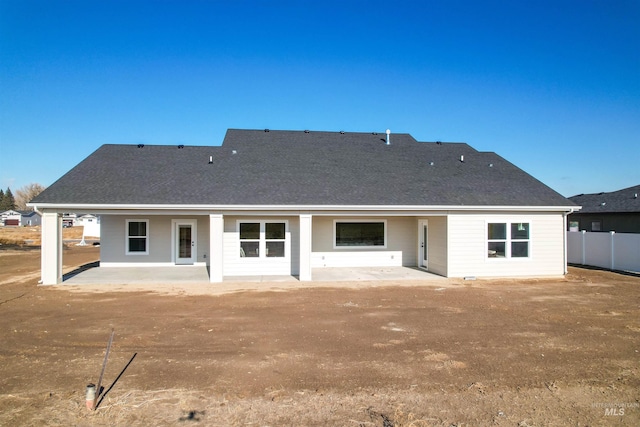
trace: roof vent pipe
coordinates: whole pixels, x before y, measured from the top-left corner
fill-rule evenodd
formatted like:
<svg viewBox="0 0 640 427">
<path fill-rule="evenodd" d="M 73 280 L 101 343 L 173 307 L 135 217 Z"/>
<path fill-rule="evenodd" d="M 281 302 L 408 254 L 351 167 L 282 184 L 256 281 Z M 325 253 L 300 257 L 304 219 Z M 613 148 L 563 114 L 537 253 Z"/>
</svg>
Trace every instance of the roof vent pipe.
<svg viewBox="0 0 640 427">
<path fill-rule="evenodd" d="M 460 157 L 460 161 L 463 162 L 464 162 L 464 155 L 461 155 Z"/>
<path fill-rule="evenodd" d="M 208 163 L 211 164 L 213 163 L 213 156 L 209 156 L 209 160 Z"/>
<path fill-rule="evenodd" d="M 390 133 L 391 133 L 390 129 L 387 129 L 385 133 L 386 133 L 386 145 L 390 145 Z"/>
</svg>

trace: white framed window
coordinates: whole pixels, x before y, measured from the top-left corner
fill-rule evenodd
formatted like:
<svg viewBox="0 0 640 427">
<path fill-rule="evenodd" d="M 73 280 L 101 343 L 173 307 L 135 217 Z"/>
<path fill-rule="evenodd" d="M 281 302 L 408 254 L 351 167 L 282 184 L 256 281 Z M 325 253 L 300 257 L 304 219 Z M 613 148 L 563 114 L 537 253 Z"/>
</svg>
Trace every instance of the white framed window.
<svg viewBox="0 0 640 427">
<path fill-rule="evenodd" d="M 126 255 L 149 255 L 149 220 L 145 219 L 126 219 Z"/>
<path fill-rule="evenodd" d="M 487 255 L 491 258 L 506 258 L 507 240 L 507 223 L 489 223 L 487 228 L 488 248 Z"/>
<path fill-rule="evenodd" d="M 373 248 L 378 249 L 383 249 L 387 247 L 387 224 L 386 220 L 363 220 L 353 219 L 341 220 L 334 220 L 334 225 L 333 229 L 334 233 L 334 249 L 369 249 Z"/>
<path fill-rule="evenodd" d="M 492 222 L 487 224 L 487 258 L 530 258 L 530 222 Z"/>
<path fill-rule="evenodd" d="M 288 225 L 287 221 L 282 221 L 274 220 L 272 221 L 238 221 L 237 223 L 239 234 L 239 254 L 240 258 L 287 258 L 287 253 Z"/>
</svg>

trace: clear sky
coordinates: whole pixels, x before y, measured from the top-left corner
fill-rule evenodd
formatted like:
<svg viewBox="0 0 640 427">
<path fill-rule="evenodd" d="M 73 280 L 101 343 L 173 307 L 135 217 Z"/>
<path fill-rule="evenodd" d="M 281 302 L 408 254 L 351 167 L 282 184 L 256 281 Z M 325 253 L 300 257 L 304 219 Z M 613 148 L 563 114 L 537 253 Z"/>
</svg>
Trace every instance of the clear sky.
<svg viewBox="0 0 640 427">
<path fill-rule="evenodd" d="M 384 132 L 388 127 L 394 132 L 410 133 L 420 141 L 466 142 L 480 151 L 494 151 L 565 196 L 619 189 L 640 184 L 640 0 L 413 0 L 340 0 L 106 1 L 0 0 L 0 188 L 15 190 L 33 181 L 48 186 L 104 143 L 220 145 L 227 128 Z"/>
</svg>

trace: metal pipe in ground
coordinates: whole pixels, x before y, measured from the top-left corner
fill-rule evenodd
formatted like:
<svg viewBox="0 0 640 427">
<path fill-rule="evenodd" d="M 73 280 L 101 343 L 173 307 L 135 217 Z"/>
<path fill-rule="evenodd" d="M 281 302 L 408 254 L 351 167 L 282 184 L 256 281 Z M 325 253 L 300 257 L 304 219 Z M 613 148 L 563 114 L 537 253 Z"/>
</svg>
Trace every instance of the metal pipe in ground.
<svg viewBox="0 0 640 427">
<path fill-rule="evenodd" d="M 102 368 L 95 394 L 93 403 L 92 410 L 96 409 L 97 402 L 99 397 L 101 393 L 101 385 L 103 377 L 106 367 L 110 350 L 115 332 L 113 328 L 111 334 L 106 350 Z"/>
<path fill-rule="evenodd" d="M 86 386 L 86 405 L 87 409 L 92 410 L 94 409 L 94 406 L 96 398 L 96 387 L 95 385 L 91 383 Z"/>
</svg>

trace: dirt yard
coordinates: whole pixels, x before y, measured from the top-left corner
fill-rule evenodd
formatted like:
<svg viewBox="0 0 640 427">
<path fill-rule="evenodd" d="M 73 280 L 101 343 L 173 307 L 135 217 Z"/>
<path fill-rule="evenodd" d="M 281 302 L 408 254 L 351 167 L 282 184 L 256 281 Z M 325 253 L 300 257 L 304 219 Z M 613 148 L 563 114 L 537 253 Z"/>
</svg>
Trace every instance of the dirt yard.
<svg viewBox="0 0 640 427">
<path fill-rule="evenodd" d="M 39 248 L 4 244 L 0 249 L 0 425 L 155 426 L 189 425 L 218 426 L 504 426 L 640 426 L 640 277 L 574 268 L 565 280 L 448 280 L 445 287 L 430 283 L 401 286 L 371 287 L 365 282 L 291 291 L 243 292 L 214 296 L 186 296 L 144 292 L 78 292 L 59 287 L 39 287 Z M 85 409 L 85 385 L 97 383 L 112 327 L 116 333 L 103 380 L 106 395 L 95 412 Z M 100 248 L 69 246 L 64 253 L 65 271 L 97 259 Z"/>
</svg>

